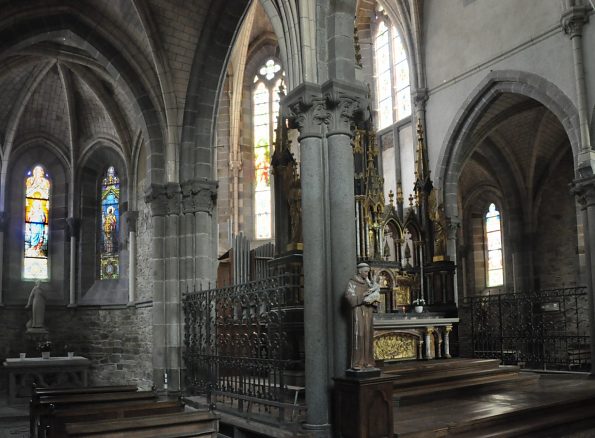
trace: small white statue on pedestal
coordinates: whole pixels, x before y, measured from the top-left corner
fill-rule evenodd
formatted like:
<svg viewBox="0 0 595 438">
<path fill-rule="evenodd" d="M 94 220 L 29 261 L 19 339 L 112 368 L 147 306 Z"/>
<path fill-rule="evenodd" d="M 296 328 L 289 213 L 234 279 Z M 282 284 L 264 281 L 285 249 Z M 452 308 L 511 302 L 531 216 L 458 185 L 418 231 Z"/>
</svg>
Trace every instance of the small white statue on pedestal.
<svg viewBox="0 0 595 438">
<path fill-rule="evenodd" d="M 27 333 L 40 333 L 47 334 L 48 331 L 44 324 L 46 303 L 46 300 L 40 281 L 36 281 L 35 285 L 32 289 L 26 307 L 32 309 L 31 319 L 26 323 Z"/>
</svg>

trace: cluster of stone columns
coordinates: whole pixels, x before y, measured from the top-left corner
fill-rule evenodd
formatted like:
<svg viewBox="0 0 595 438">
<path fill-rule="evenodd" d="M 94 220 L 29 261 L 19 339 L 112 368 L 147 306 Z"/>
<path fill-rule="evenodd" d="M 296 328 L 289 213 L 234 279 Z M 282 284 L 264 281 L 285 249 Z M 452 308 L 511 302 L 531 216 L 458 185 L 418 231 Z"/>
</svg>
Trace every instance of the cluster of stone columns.
<svg viewBox="0 0 595 438">
<path fill-rule="evenodd" d="M 332 378 L 343 375 L 348 365 L 348 311 L 345 307 L 343 296 L 349 278 L 355 273 L 356 261 L 354 189 L 354 169 L 351 139 L 355 120 L 367 107 L 364 102 L 365 90 L 349 83 L 333 80 L 322 85 L 305 83 L 300 85 L 289 94 L 284 103 L 290 118 L 299 130 L 302 203 L 302 217 L 304 252 L 304 301 L 306 376 L 307 428 L 316 434 L 325 434 L 331 423 L 329 410 L 331 393 Z"/>
<path fill-rule="evenodd" d="M 579 121 L 580 147 L 578 155 L 578 171 L 579 177 L 572 183 L 572 193 L 575 194 L 582 211 L 582 217 L 586 264 L 585 275 L 588 291 L 589 307 L 588 312 L 589 316 L 591 341 L 591 375 L 595 375 L 595 255 L 593 243 L 595 243 L 595 176 L 593 176 L 595 168 L 595 152 L 592 147 L 590 137 L 584 59 L 582 36 L 584 24 L 588 22 L 590 9 L 579 0 L 566 0 L 566 8 L 562 14 L 561 23 L 565 33 L 571 39 L 574 65 L 575 86 L 577 97 L 577 106 Z"/>
<path fill-rule="evenodd" d="M 182 293 L 210 286 L 211 279 L 215 278 L 215 264 L 216 224 L 213 217 L 216 193 L 216 183 L 205 179 L 197 179 L 181 183 L 169 183 L 165 185 L 151 185 L 146 194 L 146 201 L 151 209 L 153 229 L 152 239 L 153 297 L 153 380 L 155 387 L 172 392 L 177 392 L 182 388 L 181 373 L 183 366 L 181 355 L 181 349 L 183 341 L 183 326 Z"/>
</svg>

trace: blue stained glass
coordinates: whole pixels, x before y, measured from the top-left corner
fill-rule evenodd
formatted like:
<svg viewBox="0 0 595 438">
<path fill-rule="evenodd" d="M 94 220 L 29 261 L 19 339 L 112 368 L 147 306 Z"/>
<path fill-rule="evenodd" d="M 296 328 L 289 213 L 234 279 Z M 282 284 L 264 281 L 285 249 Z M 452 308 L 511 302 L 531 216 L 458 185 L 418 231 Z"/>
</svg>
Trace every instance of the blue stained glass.
<svg viewBox="0 0 595 438">
<path fill-rule="evenodd" d="M 116 174 L 114 167 L 110 166 L 107 170 L 102 182 L 100 208 L 101 208 L 100 251 L 100 279 L 117 279 L 119 275 L 119 252 L 118 241 L 120 221 L 119 201 L 120 195 L 120 190 L 119 179 Z"/>
<path fill-rule="evenodd" d="M 48 273 L 48 258 L 50 191 L 50 182 L 43 167 L 38 165 L 26 173 L 28 174 L 25 180 L 25 215 L 24 238 L 23 279 L 28 280 L 46 280 L 49 278 Z"/>
</svg>

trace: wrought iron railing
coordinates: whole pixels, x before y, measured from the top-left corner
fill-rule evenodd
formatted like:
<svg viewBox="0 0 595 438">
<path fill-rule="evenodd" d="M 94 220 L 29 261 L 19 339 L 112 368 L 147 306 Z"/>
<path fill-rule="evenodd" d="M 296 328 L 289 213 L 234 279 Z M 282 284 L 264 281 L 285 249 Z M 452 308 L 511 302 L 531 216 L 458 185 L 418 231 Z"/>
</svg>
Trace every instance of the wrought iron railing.
<svg viewBox="0 0 595 438">
<path fill-rule="evenodd" d="M 482 296 L 466 297 L 460 309 L 460 324 L 461 348 L 463 349 L 463 338 L 469 341 L 468 346 L 473 357 L 488 358 L 500 358 L 503 364 L 519 364 L 522 368 L 552 370 L 588 371 L 590 367 L 590 329 L 588 315 L 588 304 L 587 289 L 582 287 L 545 290 L 528 293 L 510 293 Z"/>
<path fill-rule="evenodd" d="M 197 291 L 186 294 L 183 301 L 185 317 L 185 347 L 184 356 L 186 372 L 185 376 L 187 392 L 191 395 L 203 395 L 220 410 L 231 410 L 244 416 L 257 417 L 264 421 L 273 421 L 277 423 L 297 423 L 304 415 L 304 389 L 298 380 L 303 369 L 303 358 L 297 346 L 303 338 L 302 310 L 299 277 L 287 274 L 248 283 L 216 289 Z"/>
</svg>

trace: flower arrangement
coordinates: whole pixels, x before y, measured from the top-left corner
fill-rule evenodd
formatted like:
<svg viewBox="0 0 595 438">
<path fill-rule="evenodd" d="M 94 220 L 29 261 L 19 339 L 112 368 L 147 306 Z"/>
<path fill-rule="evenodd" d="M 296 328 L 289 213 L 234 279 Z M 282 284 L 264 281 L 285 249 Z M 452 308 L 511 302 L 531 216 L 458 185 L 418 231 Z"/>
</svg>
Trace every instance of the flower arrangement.
<svg viewBox="0 0 595 438">
<path fill-rule="evenodd" d="M 50 352 L 52 348 L 52 344 L 51 341 L 47 340 L 38 343 L 38 349 L 42 352 Z"/>
<path fill-rule="evenodd" d="M 418 298 L 414 300 L 413 300 L 412 304 L 415 306 L 423 306 L 425 305 L 425 301 L 424 298 Z"/>
</svg>

